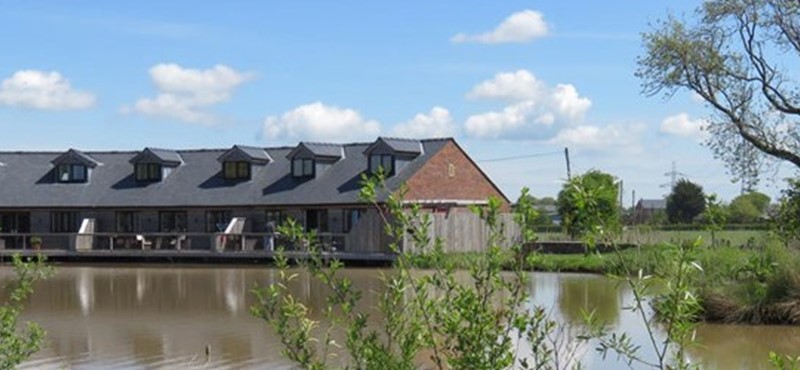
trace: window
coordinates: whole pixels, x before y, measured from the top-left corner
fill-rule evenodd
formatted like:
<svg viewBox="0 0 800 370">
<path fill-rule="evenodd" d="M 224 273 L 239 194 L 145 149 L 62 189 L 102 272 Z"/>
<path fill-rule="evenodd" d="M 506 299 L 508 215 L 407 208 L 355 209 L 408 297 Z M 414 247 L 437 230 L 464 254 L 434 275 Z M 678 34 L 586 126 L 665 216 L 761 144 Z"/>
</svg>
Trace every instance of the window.
<svg viewBox="0 0 800 370">
<path fill-rule="evenodd" d="M 328 212 L 326 208 L 321 210 L 306 210 L 306 230 L 308 231 L 315 230 L 319 233 L 329 232 L 328 219 Z"/>
<path fill-rule="evenodd" d="M 9 213 L 0 213 L 0 233 L 26 233 L 30 232 L 30 214 L 22 212 L 11 212 Z"/>
<path fill-rule="evenodd" d="M 185 232 L 187 229 L 187 219 L 185 211 L 163 211 L 159 213 L 159 232 Z"/>
<path fill-rule="evenodd" d="M 79 227 L 78 222 L 78 213 L 70 211 L 56 211 L 51 213 L 51 232 L 56 233 L 74 233 L 78 232 Z"/>
<path fill-rule="evenodd" d="M 206 228 L 207 232 L 224 232 L 226 228 L 230 222 L 232 218 L 231 211 L 227 210 L 217 210 L 213 211 L 206 211 Z"/>
<path fill-rule="evenodd" d="M 265 214 L 265 223 L 272 223 L 276 226 L 281 225 L 285 220 L 285 214 L 283 210 L 267 210 Z"/>
<path fill-rule="evenodd" d="M 379 169 L 382 168 L 385 175 L 389 176 L 394 174 L 394 157 L 389 154 L 377 154 L 375 155 L 371 155 L 369 159 L 369 171 L 372 173 L 378 173 Z"/>
<path fill-rule="evenodd" d="M 264 232 L 271 233 L 275 232 L 277 227 L 283 224 L 286 218 L 285 212 L 282 210 L 266 210 L 265 213 L 265 222 L 262 229 L 253 231 L 258 232 Z M 253 226 L 256 227 L 256 225 Z"/>
<path fill-rule="evenodd" d="M 57 166 L 57 181 L 64 183 L 82 183 L 86 182 L 88 175 L 86 166 L 78 164 L 66 164 Z"/>
<path fill-rule="evenodd" d="M 362 209 L 344 209 L 343 212 L 343 232 L 348 233 L 357 222 L 360 218 L 362 214 Z"/>
<path fill-rule="evenodd" d="M 292 170 L 293 176 L 297 177 L 314 176 L 314 164 L 315 164 L 313 159 L 298 159 L 292 159 Z"/>
<path fill-rule="evenodd" d="M 251 177 L 251 167 L 249 162 L 243 161 L 227 161 L 223 163 L 223 174 L 224 178 L 229 179 L 245 179 L 249 180 Z"/>
<path fill-rule="evenodd" d="M 121 211 L 116 213 L 116 231 L 122 233 L 133 233 L 139 231 L 139 221 L 138 212 L 128 211 Z"/>
<path fill-rule="evenodd" d="M 152 182 L 156 182 L 161 181 L 162 177 L 162 165 L 155 163 L 137 163 L 135 166 L 135 173 L 136 181 Z"/>
</svg>

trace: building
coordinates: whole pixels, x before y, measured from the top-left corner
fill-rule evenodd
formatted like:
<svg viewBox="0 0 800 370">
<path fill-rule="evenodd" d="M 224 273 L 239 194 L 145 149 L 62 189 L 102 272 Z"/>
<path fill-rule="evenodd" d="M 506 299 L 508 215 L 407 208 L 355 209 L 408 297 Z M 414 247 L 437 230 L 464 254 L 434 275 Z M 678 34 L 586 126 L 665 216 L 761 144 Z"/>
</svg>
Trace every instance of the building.
<svg viewBox="0 0 800 370">
<path fill-rule="evenodd" d="M 654 217 L 661 213 L 665 214 L 666 210 L 666 199 L 640 199 L 637 203 L 634 210 L 634 223 L 637 224 L 648 223 L 652 221 Z"/>
<path fill-rule="evenodd" d="M 359 199 L 360 183 L 363 174 L 383 170 L 388 174 L 387 185 L 391 191 L 397 191 L 403 183 L 407 185 L 406 201 L 419 204 L 432 213 L 446 216 L 464 211 L 468 205 L 484 203 L 489 196 L 498 196 L 507 204 L 508 200 L 453 139 L 412 140 L 381 137 L 371 143 L 335 144 L 302 142 L 293 147 L 258 148 L 238 145 L 225 149 L 179 150 L 147 148 L 140 151 L 110 151 L 84 152 L 73 149 L 62 152 L 0 152 L 0 248 L 12 249 L 36 247 L 67 250 L 170 249 L 222 251 L 227 250 L 263 250 L 272 247 L 274 226 L 289 217 L 318 232 L 327 245 L 338 250 L 357 252 L 386 252 L 387 241 L 377 212 Z"/>
</svg>

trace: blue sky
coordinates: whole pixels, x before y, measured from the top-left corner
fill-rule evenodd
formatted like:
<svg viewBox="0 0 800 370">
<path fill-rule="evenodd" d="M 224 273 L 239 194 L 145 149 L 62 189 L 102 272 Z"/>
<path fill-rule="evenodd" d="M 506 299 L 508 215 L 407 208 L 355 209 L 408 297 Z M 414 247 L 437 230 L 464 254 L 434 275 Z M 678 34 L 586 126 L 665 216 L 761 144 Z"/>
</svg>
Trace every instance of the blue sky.
<svg viewBox="0 0 800 370">
<path fill-rule="evenodd" d="M 699 1 L 511 1 L 297 2 L 234 1 L 210 5 L 198 1 L 134 2 L 0 0 L 0 130 L 0 150 L 139 149 L 148 146 L 182 149 L 250 145 L 292 145 L 301 140 L 344 142 L 373 140 L 375 136 L 453 136 L 512 199 L 527 185 L 536 196 L 555 196 L 566 176 L 563 147 L 570 148 L 573 174 L 595 168 L 612 173 L 624 181 L 626 205 L 635 189 L 637 198 L 661 197 L 673 160 L 682 174 L 728 200 L 739 192 L 739 185 L 731 183 L 723 165 L 703 146 L 700 128 L 709 112 L 688 94 L 679 94 L 668 100 L 640 95 L 640 83 L 634 76 L 636 57 L 642 53 L 640 34 L 669 13 L 690 13 Z M 782 184 L 780 176 L 762 181 L 762 190 L 773 196 Z M 526 157 L 513 160 L 489 161 L 509 157 Z"/>
</svg>

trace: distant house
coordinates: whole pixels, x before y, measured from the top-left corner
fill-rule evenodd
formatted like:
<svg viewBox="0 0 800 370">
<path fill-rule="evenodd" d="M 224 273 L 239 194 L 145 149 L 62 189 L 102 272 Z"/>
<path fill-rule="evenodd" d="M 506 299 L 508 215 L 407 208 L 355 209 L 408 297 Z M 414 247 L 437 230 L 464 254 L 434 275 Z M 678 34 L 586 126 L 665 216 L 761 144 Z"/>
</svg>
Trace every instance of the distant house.
<svg viewBox="0 0 800 370">
<path fill-rule="evenodd" d="M 148 148 L 138 151 L 80 151 L 73 148 L 63 152 L 0 152 L 0 248 L 22 248 L 31 244 L 31 237 L 41 240 L 44 248 L 75 250 L 145 248 L 208 250 L 249 250 L 270 249 L 269 234 L 277 223 L 291 216 L 309 230 L 315 230 L 338 249 L 356 252 L 386 252 L 386 240 L 376 211 L 359 198 L 361 175 L 374 173 L 381 169 L 387 174 L 387 185 L 392 192 L 407 184 L 406 202 L 421 204 L 425 210 L 435 213 L 462 212 L 468 205 L 485 203 L 488 197 L 497 196 L 507 205 L 507 198 L 453 139 L 412 140 L 381 137 L 370 143 L 335 144 L 302 142 L 293 147 L 255 147 L 236 145 L 226 149 L 175 150 Z"/>
<path fill-rule="evenodd" d="M 639 199 L 634 210 L 633 220 L 635 224 L 647 223 L 651 221 L 656 214 L 666 212 L 666 199 Z"/>
<path fill-rule="evenodd" d="M 545 205 L 540 205 L 536 206 L 537 210 L 543 215 L 547 216 L 554 225 L 560 225 L 562 221 L 560 215 L 559 216 L 557 205 L 547 204 Z"/>
</svg>

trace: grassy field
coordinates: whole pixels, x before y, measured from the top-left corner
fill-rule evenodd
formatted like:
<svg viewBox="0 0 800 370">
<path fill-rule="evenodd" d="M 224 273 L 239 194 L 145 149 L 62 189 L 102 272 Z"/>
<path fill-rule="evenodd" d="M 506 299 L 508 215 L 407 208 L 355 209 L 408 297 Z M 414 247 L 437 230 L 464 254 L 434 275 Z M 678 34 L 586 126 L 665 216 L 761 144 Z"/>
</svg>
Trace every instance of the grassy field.
<svg viewBox="0 0 800 370">
<path fill-rule="evenodd" d="M 667 243 L 671 243 L 675 244 L 687 241 L 693 241 L 701 237 L 705 246 L 711 246 L 711 232 L 702 230 L 679 231 L 671 230 L 655 230 L 643 228 L 631 228 L 624 231 L 617 242 L 625 244 L 652 245 Z M 752 247 L 766 244 L 769 239 L 769 232 L 764 230 L 722 230 L 715 233 L 717 245 L 724 245 L 738 247 L 747 246 Z M 565 241 L 571 239 L 566 234 L 559 232 L 544 232 L 539 234 L 539 240 L 546 241 Z"/>
<path fill-rule="evenodd" d="M 692 277 L 692 285 L 700 300 L 703 310 L 700 319 L 715 322 L 758 324 L 800 324 L 800 250 L 796 247 L 787 247 L 775 239 L 769 240 L 767 232 L 739 231 L 721 232 L 721 238 L 731 241 L 714 247 L 707 245 L 694 248 L 691 257 L 700 268 Z M 608 273 L 618 274 L 642 271 L 646 275 L 664 276 L 665 272 L 674 267 L 677 250 L 675 243 L 643 244 L 616 252 L 577 254 L 536 254 L 527 260 L 527 268 L 534 271 Z M 699 236 L 708 236 L 703 232 L 679 231 L 653 233 L 647 236 L 669 241 L 695 240 Z M 482 255 L 476 253 L 452 253 L 445 257 L 458 268 L 467 269 L 475 264 Z M 415 263 L 420 268 L 432 268 L 432 261 L 420 256 Z M 509 253 L 504 256 L 507 269 L 512 266 L 513 256 Z M 629 268 L 621 269 L 622 263 Z"/>
</svg>

